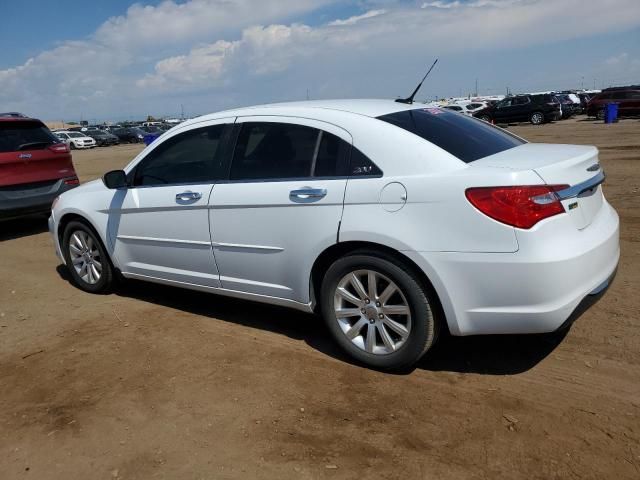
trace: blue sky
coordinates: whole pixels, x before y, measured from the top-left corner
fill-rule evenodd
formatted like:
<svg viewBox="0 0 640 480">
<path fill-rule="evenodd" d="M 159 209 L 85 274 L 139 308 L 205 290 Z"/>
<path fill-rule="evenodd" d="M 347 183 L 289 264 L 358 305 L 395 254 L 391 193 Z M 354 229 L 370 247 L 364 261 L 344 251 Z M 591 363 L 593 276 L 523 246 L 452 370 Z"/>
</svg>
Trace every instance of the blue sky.
<svg viewBox="0 0 640 480">
<path fill-rule="evenodd" d="M 636 0 L 601 0 L 586 8 L 583 0 L 389 0 L 239 0 L 127 1 L 25 0 L 0 2 L 0 78 L 0 110 L 17 110 L 45 119 L 76 120 L 80 117 L 99 120 L 115 120 L 152 115 L 177 115 L 183 104 L 189 116 L 241 105 L 303 99 L 308 88 L 312 98 L 361 97 L 394 97 L 408 94 L 436 55 L 441 60 L 422 90 L 420 99 L 471 93 L 477 77 L 480 93 L 503 94 L 507 87 L 516 92 L 640 83 L 640 3 Z"/>
</svg>

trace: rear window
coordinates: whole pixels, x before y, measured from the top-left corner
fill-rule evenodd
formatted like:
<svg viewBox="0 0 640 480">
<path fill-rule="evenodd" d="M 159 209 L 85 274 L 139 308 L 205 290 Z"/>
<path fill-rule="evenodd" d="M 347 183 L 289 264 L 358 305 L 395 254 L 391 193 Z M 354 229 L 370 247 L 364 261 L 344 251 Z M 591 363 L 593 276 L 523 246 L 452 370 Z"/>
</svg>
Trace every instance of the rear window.
<svg viewBox="0 0 640 480">
<path fill-rule="evenodd" d="M 434 144 L 467 163 L 516 147 L 524 143 L 524 141 L 499 128 L 477 119 L 436 108 L 427 108 L 423 109 L 407 110 L 378 117 L 379 119 L 397 126 L 417 135 Z"/>
<path fill-rule="evenodd" d="M 38 122 L 24 121 L 8 122 L 0 122 L 0 152 L 7 152 L 43 149 L 50 145 L 61 141 L 56 137 L 42 124 Z"/>
</svg>

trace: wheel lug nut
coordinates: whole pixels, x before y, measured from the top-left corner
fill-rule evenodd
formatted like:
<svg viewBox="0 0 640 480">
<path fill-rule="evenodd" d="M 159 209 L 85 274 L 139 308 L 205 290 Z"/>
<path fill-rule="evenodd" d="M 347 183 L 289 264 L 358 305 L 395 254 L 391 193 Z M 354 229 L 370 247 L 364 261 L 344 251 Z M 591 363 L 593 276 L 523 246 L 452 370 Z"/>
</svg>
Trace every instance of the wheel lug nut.
<svg viewBox="0 0 640 480">
<path fill-rule="evenodd" d="M 379 307 L 381 306 L 380 302 L 376 302 L 376 306 Z"/>
<path fill-rule="evenodd" d="M 370 302 L 370 301 L 367 297 L 365 300 L 366 305 L 367 304 L 371 303 Z"/>
<path fill-rule="evenodd" d="M 363 307 L 361 310 L 361 313 L 365 314 L 363 313 L 365 313 L 365 309 Z"/>
<path fill-rule="evenodd" d="M 384 317 L 384 316 L 381 312 L 379 315 L 380 320 L 381 319 L 385 318 Z"/>
</svg>

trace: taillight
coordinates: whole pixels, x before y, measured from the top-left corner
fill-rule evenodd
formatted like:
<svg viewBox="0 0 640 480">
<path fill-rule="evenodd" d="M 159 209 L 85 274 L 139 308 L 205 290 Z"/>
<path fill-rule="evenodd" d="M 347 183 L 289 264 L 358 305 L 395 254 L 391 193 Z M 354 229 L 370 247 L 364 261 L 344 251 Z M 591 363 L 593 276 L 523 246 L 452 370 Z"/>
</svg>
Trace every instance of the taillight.
<svg viewBox="0 0 640 480">
<path fill-rule="evenodd" d="M 529 229 L 543 219 L 565 212 L 563 205 L 555 192 L 568 188 L 568 185 L 536 185 L 530 186 L 481 187 L 467 189 L 465 193 L 471 204 L 486 215 L 498 221 L 518 228 Z"/>
<path fill-rule="evenodd" d="M 67 144 L 65 143 L 59 143 L 49 146 L 48 149 L 50 150 L 57 153 L 68 153 L 70 150 Z"/>
<path fill-rule="evenodd" d="M 76 177 L 69 177 L 64 180 L 64 183 L 67 185 L 79 185 L 79 179 Z"/>
</svg>

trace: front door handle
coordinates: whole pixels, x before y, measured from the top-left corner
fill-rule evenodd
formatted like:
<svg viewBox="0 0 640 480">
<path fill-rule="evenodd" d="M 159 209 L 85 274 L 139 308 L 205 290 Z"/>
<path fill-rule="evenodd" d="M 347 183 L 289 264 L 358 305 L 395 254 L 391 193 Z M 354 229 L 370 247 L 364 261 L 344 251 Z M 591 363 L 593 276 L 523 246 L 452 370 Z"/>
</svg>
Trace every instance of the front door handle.
<svg viewBox="0 0 640 480">
<path fill-rule="evenodd" d="M 175 195 L 177 196 L 175 197 L 176 201 L 180 201 L 184 202 L 189 201 L 193 201 L 200 200 L 202 196 L 202 194 L 198 192 L 196 192 L 187 191 Z"/>
<path fill-rule="evenodd" d="M 320 188 L 301 188 L 303 189 L 292 190 L 289 195 L 291 200 L 300 200 L 319 199 L 325 197 L 327 194 L 327 190 Z"/>
</svg>

